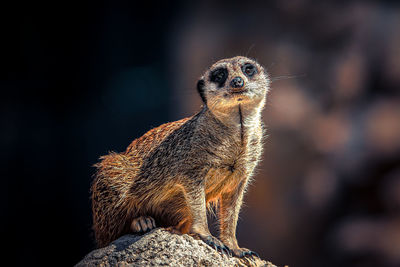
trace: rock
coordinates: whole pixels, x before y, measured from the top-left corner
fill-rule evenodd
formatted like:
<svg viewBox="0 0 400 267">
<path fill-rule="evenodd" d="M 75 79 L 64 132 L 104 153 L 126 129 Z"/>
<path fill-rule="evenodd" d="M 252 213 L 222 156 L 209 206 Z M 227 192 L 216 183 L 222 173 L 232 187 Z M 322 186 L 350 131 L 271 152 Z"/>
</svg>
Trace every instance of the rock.
<svg viewBox="0 0 400 267">
<path fill-rule="evenodd" d="M 213 249 L 202 241 L 195 239 L 187 234 L 183 235 L 175 234 L 161 228 L 157 228 L 143 235 L 125 235 L 114 241 L 109 246 L 92 251 L 81 261 L 76 265 L 77 267 L 88 266 L 190 266 L 216 266 L 220 267 L 225 266 L 255 266 L 276 267 L 275 265 L 255 257 L 240 259 L 223 255 Z"/>
</svg>

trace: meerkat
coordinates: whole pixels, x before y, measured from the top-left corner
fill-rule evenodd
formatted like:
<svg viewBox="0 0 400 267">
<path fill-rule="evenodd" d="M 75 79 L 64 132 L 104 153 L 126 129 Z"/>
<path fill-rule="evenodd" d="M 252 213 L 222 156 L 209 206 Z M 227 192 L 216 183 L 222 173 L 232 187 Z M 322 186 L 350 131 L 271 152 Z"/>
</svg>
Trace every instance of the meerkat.
<svg viewBox="0 0 400 267">
<path fill-rule="evenodd" d="M 196 115 L 177 121 L 164 124 L 151 130 L 131 143 L 123 153 L 113 153 L 100 157 L 101 161 L 95 165 L 98 169 L 91 188 L 92 196 L 93 226 L 95 237 L 99 247 L 105 246 L 117 238 L 128 233 L 142 233 L 159 226 L 196 236 L 218 251 L 240 257 L 259 255 L 248 249 L 239 247 L 236 236 L 237 221 L 244 194 L 262 154 L 263 127 L 261 113 L 265 103 L 270 81 L 268 75 L 262 66 L 252 59 L 238 56 L 233 58 L 220 60 L 207 69 L 196 85 L 203 103 L 202 109 Z M 210 206 L 216 206 L 219 224 L 219 239 L 211 235 L 207 221 L 207 211 Z"/>
</svg>

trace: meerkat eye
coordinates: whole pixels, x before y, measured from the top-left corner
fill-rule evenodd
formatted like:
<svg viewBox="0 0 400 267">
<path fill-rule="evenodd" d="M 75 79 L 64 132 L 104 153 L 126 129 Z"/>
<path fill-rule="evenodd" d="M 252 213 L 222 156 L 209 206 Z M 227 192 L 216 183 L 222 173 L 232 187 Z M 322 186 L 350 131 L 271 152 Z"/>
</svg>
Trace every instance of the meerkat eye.
<svg viewBox="0 0 400 267">
<path fill-rule="evenodd" d="M 257 71 L 257 70 L 255 66 L 249 63 L 247 63 L 242 66 L 242 70 L 245 75 L 249 77 L 251 77 L 258 72 Z"/>
<path fill-rule="evenodd" d="M 210 76 L 210 80 L 213 82 L 218 83 L 220 87 L 223 85 L 226 80 L 228 75 L 227 71 L 228 70 L 224 68 L 220 68 L 213 71 Z"/>
</svg>

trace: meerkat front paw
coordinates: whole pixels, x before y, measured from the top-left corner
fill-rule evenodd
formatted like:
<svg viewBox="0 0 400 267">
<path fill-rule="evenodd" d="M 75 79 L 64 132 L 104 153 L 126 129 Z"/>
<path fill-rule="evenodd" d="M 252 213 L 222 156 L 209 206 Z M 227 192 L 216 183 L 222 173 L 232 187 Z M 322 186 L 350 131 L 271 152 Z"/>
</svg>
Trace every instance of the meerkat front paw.
<svg viewBox="0 0 400 267">
<path fill-rule="evenodd" d="M 233 249 L 231 250 L 234 256 L 237 257 L 241 258 L 246 257 L 256 256 L 256 257 L 260 258 L 258 254 L 259 253 L 257 253 L 246 248 L 236 248 L 238 249 Z"/>
<path fill-rule="evenodd" d="M 148 216 L 142 216 L 132 220 L 131 227 L 130 227 L 132 232 L 137 233 L 143 232 L 142 233 L 152 230 L 156 227 L 155 221 L 152 217 Z"/>
<path fill-rule="evenodd" d="M 206 235 L 208 236 L 200 236 L 201 240 L 211 247 L 215 249 L 217 251 L 221 252 L 223 255 L 232 256 L 232 252 L 230 248 L 226 246 L 223 242 L 211 235 Z"/>
</svg>

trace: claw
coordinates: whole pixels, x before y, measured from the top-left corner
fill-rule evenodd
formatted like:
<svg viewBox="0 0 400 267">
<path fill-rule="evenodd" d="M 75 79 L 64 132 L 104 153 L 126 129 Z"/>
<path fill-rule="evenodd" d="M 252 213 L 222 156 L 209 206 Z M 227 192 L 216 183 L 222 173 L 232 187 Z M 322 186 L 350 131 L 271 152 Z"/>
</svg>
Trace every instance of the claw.
<svg viewBox="0 0 400 267">
<path fill-rule="evenodd" d="M 246 257 L 250 257 L 255 256 L 259 258 L 261 257 L 258 255 L 259 254 L 253 251 L 245 251 L 243 252 L 242 252 L 240 256 L 241 258 Z"/>
<path fill-rule="evenodd" d="M 208 245 L 212 248 L 213 248 L 218 252 L 219 252 L 223 255 L 230 256 L 228 257 L 232 257 L 233 253 L 233 251 L 228 247 L 220 241 L 217 239 L 210 236 L 202 238 L 201 236 L 199 237 Z"/>
<path fill-rule="evenodd" d="M 222 254 L 227 256 L 227 252 L 225 248 L 221 248 L 221 254 Z"/>
<path fill-rule="evenodd" d="M 242 258 L 246 257 L 251 256 L 251 253 L 248 251 L 243 251 L 242 253 L 241 251 L 240 258 Z"/>
<path fill-rule="evenodd" d="M 229 257 L 232 257 L 232 252 L 230 248 L 226 246 L 225 247 L 226 252 L 227 250 L 227 255 L 229 255 Z"/>
<path fill-rule="evenodd" d="M 256 257 L 260 258 L 259 254 L 253 251 L 250 251 L 250 253 L 252 256 L 256 256 Z"/>
</svg>

